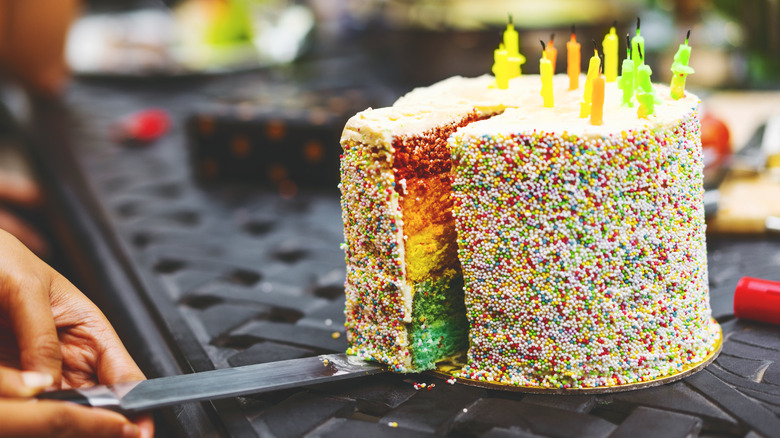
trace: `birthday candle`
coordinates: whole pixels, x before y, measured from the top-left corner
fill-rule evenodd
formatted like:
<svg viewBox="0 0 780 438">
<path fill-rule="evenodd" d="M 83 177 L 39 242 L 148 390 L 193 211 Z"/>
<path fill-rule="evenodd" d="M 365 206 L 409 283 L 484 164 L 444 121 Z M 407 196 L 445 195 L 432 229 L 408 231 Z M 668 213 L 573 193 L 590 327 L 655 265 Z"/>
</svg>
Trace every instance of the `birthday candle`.
<svg viewBox="0 0 780 438">
<path fill-rule="evenodd" d="M 580 45 L 576 40 L 575 29 L 572 24 L 572 29 L 570 41 L 568 41 L 566 45 L 567 49 L 567 71 L 570 81 L 570 86 L 569 90 L 574 90 L 578 88 L 579 84 L 579 77 L 581 69 L 581 62 Z"/>
<path fill-rule="evenodd" d="M 628 33 L 626 36 L 626 59 L 623 60 L 622 65 L 622 74 L 618 80 L 618 87 L 623 91 L 622 104 L 624 106 L 632 107 L 633 105 L 632 99 L 635 90 L 634 79 L 634 66 L 631 58 L 630 41 Z"/>
<path fill-rule="evenodd" d="M 617 39 L 615 24 L 610 28 L 610 32 L 605 37 L 602 43 L 604 58 L 604 73 L 606 82 L 612 82 L 616 81 L 617 77 L 618 47 L 618 37 Z"/>
<path fill-rule="evenodd" d="M 598 74 L 600 66 L 600 58 L 597 51 L 595 41 L 593 41 L 594 49 L 594 54 L 590 59 L 584 90 L 583 100 L 581 104 L 580 118 L 584 118 L 590 115 L 593 84 L 594 80 Z"/>
<path fill-rule="evenodd" d="M 688 65 L 691 51 L 691 48 L 688 44 L 690 34 L 690 29 L 686 36 L 684 43 L 680 45 L 672 63 L 671 70 L 673 74 L 671 82 L 671 97 L 677 100 L 685 96 L 685 83 L 687 75 L 694 73 L 694 69 Z"/>
<path fill-rule="evenodd" d="M 508 18 L 507 26 L 503 34 L 503 43 L 508 55 L 511 56 L 519 54 L 519 36 L 513 25 L 512 15 L 510 14 Z"/>
<path fill-rule="evenodd" d="M 639 102 L 639 107 L 637 112 L 638 118 L 647 118 L 647 116 L 654 113 L 655 98 L 651 80 L 652 69 L 644 63 L 639 66 L 636 72 L 637 99 Z M 643 53 L 640 48 L 639 56 L 643 59 Z"/>
<path fill-rule="evenodd" d="M 507 53 L 507 61 L 509 78 L 516 77 L 521 75 L 521 65 L 526 62 L 526 58 L 519 53 L 519 36 L 513 25 L 512 15 L 510 13 L 507 27 L 503 34 L 503 43 Z"/>
<path fill-rule="evenodd" d="M 496 79 L 496 86 L 501 89 L 508 89 L 508 81 L 510 77 L 510 66 L 508 62 L 508 56 L 507 51 L 502 43 L 499 48 L 494 50 L 494 63 L 492 67 L 492 70 Z"/>
<path fill-rule="evenodd" d="M 644 39 L 640 34 L 640 20 L 638 16 L 637 19 L 636 35 L 631 42 L 632 46 L 631 50 L 633 63 L 634 63 L 634 71 L 637 72 L 639 65 L 644 64 L 644 58 L 638 55 L 640 52 L 644 54 L 645 47 L 645 43 Z"/>
<path fill-rule="evenodd" d="M 590 123 L 593 125 L 599 125 L 603 124 L 603 108 L 604 102 L 605 78 L 601 76 L 600 71 L 596 78 L 594 78 L 592 86 L 592 95 L 591 114 Z"/>
<path fill-rule="evenodd" d="M 551 108 L 554 106 L 554 100 L 552 86 L 553 67 L 551 62 L 547 57 L 549 48 L 545 48 L 544 42 L 540 40 L 543 49 L 541 58 L 540 59 L 540 75 L 542 83 L 541 94 L 544 101 L 544 107 Z"/>
<path fill-rule="evenodd" d="M 554 46 L 554 38 L 555 34 L 551 33 L 549 41 L 546 47 L 546 58 L 551 62 L 552 68 L 552 74 L 554 75 L 556 71 L 557 55 L 557 50 Z"/>
</svg>

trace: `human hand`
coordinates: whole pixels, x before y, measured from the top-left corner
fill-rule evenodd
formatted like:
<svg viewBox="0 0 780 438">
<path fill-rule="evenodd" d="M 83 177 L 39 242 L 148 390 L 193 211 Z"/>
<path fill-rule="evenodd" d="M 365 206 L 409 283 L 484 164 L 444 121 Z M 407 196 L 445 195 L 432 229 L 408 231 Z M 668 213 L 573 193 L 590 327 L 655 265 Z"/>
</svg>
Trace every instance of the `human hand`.
<svg viewBox="0 0 780 438">
<path fill-rule="evenodd" d="M 67 34 L 70 24 L 80 12 L 80 0 L 64 0 L 28 1 L 0 0 L 0 63 L 0 67 L 9 76 L 15 79 L 35 94 L 43 96 L 55 96 L 61 93 L 68 81 L 69 73 L 66 65 L 64 53 Z"/>
<path fill-rule="evenodd" d="M 139 426 L 130 422 L 120 414 L 103 409 L 90 408 L 67 402 L 62 402 L 27 400 L 27 401 L 0 399 L 0 411 L 3 415 L 0 419 L 0 437 L 79 437 L 108 438 L 112 437 L 135 438 L 139 436 Z"/>
<path fill-rule="evenodd" d="M 12 397 L 17 399 L 0 399 L 0 435 L 23 436 L 59 435 L 70 436 L 136 436 L 139 429 L 144 436 L 153 436 L 153 424 L 150 417 L 137 418 L 134 425 L 123 416 L 105 410 L 81 407 L 61 402 L 19 400 L 31 396 L 47 388 L 66 389 L 92 385 L 141 380 L 145 377 L 127 352 L 113 329 L 100 310 L 65 278 L 35 256 L 18 240 L 0 229 L 0 397 Z"/>
</svg>

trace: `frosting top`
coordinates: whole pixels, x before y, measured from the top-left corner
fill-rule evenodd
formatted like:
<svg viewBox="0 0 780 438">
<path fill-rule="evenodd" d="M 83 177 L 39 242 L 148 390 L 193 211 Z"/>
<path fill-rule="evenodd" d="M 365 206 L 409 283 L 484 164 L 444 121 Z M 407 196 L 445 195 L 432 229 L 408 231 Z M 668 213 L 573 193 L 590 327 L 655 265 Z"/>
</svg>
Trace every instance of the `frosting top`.
<svg viewBox="0 0 780 438">
<path fill-rule="evenodd" d="M 560 134 L 565 131 L 574 135 L 599 137 L 631 130 L 656 129 L 673 124 L 699 104 L 699 98 L 691 93 L 678 100 L 671 99 L 669 86 L 653 84 L 657 97 L 654 114 L 645 119 L 637 116 L 638 104 L 634 98 L 632 107 L 622 106 L 622 92 L 615 82 L 606 82 L 602 125 L 591 125 L 590 117 L 580 118 L 580 103 L 583 99 L 585 75 L 581 75 L 578 89 L 569 91 L 569 78 L 565 73 L 553 76 L 554 108 L 544 108 L 541 93 L 541 80 L 539 75 L 525 75 L 510 79 L 508 89 L 496 89 L 494 76 L 487 75 L 471 78 L 455 76 L 427 87 L 414 89 L 397 100 L 392 107 L 365 110 L 352 117 L 346 125 L 342 138 L 374 143 L 391 143 L 393 136 L 414 135 L 430 129 L 460 120 L 473 111 L 486 115 L 499 114 L 488 119 L 473 123 L 459 130 L 459 134 L 475 135 L 540 131 Z"/>
<path fill-rule="evenodd" d="M 494 88 L 495 81 L 493 76 L 485 75 L 473 78 L 453 77 L 427 87 L 413 90 L 396 101 L 394 108 L 407 108 L 425 106 L 443 108 L 455 105 L 466 105 L 486 113 L 499 112 L 506 107 L 503 114 L 470 125 L 462 129 L 475 135 L 502 132 L 541 131 L 559 133 L 567 132 L 573 134 L 589 136 L 601 136 L 616 132 L 653 127 L 668 126 L 696 107 L 700 101 L 698 97 L 689 92 L 680 100 L 671 99 L 669 87 L 654 83 L 657 98 L 654 114 L 645 119 L 637 117 L 638 104 L 635 98 L 632 107 L 622 105 L 622 92 L 615 82 L 606 82 L 602 125 L 591 125 L 590 117 L 580 118 L 580 103 L 583 99 L 585 76 L 581 75 L 578 89 L 569 91 L 569 77 L 565 73 L 553 76 L 554 108 L 544 108 L 541 93 L 541 78 L 537 75 L 523 75 L 510 80 L 508 89 Z"/>
<path fill-rule="evenodd" d="M 413 135 L 444 125 L 456 122 L 468 116 L 475 108 L 471 105 L 450 103 L 452 104 L 434 106 L 421 104 L 397 107 L 389 107 L 374 109 L 370 108 L 358 113 L 349 120 L 342 134 L 342 141 L 349 139 L 370 143 L 381 142 L 391 144 L 394 136 Z"/>
</svg>

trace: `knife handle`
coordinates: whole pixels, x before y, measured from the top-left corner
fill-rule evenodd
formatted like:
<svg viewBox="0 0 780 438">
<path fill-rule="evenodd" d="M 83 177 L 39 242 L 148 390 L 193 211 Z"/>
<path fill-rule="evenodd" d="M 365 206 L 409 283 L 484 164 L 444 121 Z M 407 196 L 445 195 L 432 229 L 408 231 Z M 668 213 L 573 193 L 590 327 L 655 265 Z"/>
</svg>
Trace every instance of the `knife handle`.
<svg viewBox="0 0 780 438">
<path fill-rule="evenodd" d="M 89 407 L 98 407 L 116 411 L 120 409 L 120 402 L 117 394 L 113 391 L 112 386 L 96 385 L 96 386 L 49 392 L 42 393 L 37 396 L 38 399 L 66 401 Z"/>
<path fill-rule="evenodd" d="M 70 390 L 61 390 L 45 392 L 41 393 L 36 396 L 36 399 L 43 400 L 53 400 L 70 402 L 85 406 L 91 407 L 92 405 L 89 399 L 80 392 L 71 388 Z"/>
</svg>

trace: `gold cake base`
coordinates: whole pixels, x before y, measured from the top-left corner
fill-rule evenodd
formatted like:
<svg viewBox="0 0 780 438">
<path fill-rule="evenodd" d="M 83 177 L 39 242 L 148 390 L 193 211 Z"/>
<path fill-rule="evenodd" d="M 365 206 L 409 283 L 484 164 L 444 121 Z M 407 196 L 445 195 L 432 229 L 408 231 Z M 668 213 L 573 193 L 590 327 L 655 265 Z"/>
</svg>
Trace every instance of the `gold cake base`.
<svg viewBox="0 0 780 438">
<path fill-rule="evenodd" d="M 454 374 L 461 369 L 463 364 L 457 364 L 453 362 L 442 362 L 437 364 L 437 369 L 427 372 L 443 379 L 457 378 L 456 383 L 488 389 L 540 394 L 563 394 L 567 395 L 598 394 L 610 393 L 641 389 L 667 384 L 684 378 L 701 370 L 715 360 L 722 348 L 723 337 L 722 330 L 718 324 L 719 332 L 719 337 L 712 352 L 701 361 L 697 363 L 687 365 L 680 372 L 651 380 L 636 383 L 599 387 L 563 388 L 556 388 L 537 386 L 521 386 L 469 379 L 455 376 Z"/>
</svg>

